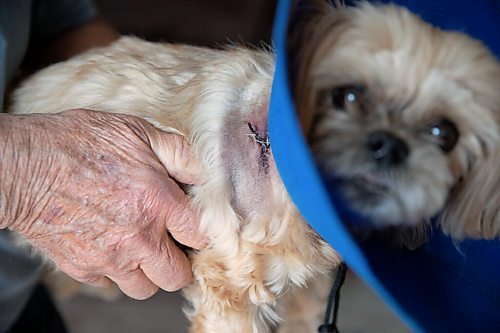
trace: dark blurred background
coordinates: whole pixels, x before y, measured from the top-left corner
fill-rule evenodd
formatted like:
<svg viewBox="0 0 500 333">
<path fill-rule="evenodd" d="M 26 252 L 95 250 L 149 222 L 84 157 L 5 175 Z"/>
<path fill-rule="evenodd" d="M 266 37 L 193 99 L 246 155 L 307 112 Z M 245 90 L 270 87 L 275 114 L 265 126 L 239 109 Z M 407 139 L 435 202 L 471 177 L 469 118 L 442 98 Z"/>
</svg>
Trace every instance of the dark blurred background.
<svg viewBox="0 0 500 333">
<path fill-rule="evenodd" d="M 99 8 L 101 15 L 118 29 L 122 34 L 131 34 L 151 40 L 158 41 L 178 42 L 209 46 L 225 44 L 229 41 L 249 43 L 257 47 L 262 41 L 270 43 L 276 0 L 136 0 L 97 0 L 95 2 Z"/>
</svg>

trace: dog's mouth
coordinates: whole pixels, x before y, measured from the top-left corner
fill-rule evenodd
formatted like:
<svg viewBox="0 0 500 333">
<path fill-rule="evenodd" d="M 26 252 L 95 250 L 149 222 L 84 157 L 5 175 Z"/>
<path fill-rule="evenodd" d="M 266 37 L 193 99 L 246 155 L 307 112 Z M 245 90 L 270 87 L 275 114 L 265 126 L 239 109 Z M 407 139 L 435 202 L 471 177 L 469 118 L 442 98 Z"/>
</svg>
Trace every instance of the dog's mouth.
<svg viewBox="0 0 500 333">
<path fill-rule="evenodd" d="M 371 174 L 363 174 L 352 177 L 348 177 L 340 179 L 340 186 L 346 197 L 350 202 L 361 204 L 364 206 L 373 206 L 379 204 L 389 193 L 389 186 L 378 177 Z"/>
</svg>

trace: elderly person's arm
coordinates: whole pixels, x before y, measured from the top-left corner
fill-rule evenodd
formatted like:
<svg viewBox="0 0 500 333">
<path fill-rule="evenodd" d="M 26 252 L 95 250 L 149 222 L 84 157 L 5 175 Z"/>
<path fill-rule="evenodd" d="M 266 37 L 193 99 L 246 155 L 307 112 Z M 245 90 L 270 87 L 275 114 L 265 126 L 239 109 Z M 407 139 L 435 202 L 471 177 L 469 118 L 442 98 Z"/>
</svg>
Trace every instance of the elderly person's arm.
<svg viewBox="0 0 500 333">
<path fill-rule="evenodd" d="M 198 232 L 198 218 L 191 206 L 190 200 L 177 184 L 195 182 L 198 171 L 185 143 L 181 137 L 160 132 L 141 119 L 84 110 L 77 110 L 54 115 L 34 115 L 24 116 L 0 114 L 0 227 L 16 231 L 47 255 L 66 273 L 80 281 L 98 286 L 105 286 L 113 279 L 128 296 L 141 299 L 151 296 L 159 287 L 166 290 L 176 290 L 190 281 L 191 269 L 185 254 L 176 246 L 172 238 L 185 245 L 196 248 L 202 246 L 203 238 Z M 119 37 L 118 33 L 107 23 L 95 16 L 95 9 L 86 0 L 61 3 L 55 0 L 45 0 L 33 8 L 31 27 L 31 44 L 24 62 L 28 70 L 33 70 L 74 56 L 91 48 L 107 45 Z"/>
<path fill-rule="evenodd" d="M 182 137 L 158 131 L 146 122 L 134 117 L 79 110 L 50 115 L 32 115 L 24 116 L 0 114 L 0 227 L 16 231 L 56 262 L 61 270 L 78 280 L 102 287 L 114 280 L 127 295 L 139 299 L 144 299 L 154 294 L 159 287 L 166 290 L 176 290 L 190 281 L 191 269 L 185 254 L 177 247 L 171 237 L 188 246 L 198 248 L 204 245 L 203 236 L 199 234 L 197 214 L 192 207 L 189 198 L 179 187 L 178 183 L 192 184 L 198 181 L 198 167 Z"/>
</svg>

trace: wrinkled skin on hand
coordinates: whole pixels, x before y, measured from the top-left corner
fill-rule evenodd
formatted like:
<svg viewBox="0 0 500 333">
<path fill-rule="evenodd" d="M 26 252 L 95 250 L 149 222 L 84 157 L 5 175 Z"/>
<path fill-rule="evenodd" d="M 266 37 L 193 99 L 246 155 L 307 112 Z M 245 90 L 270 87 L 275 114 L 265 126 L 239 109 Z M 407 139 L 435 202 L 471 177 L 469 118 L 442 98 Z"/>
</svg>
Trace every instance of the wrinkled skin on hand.
<svg viewBox="0 0 500 333">
<path fill-rule="evenodd" d="M 83 110 L 74 110 L 51 115 L 1 116 L 0 132 L 8 134 L 1 152 L 0 175 L 0 214 L 6 218 L 0 225 L 16 231 L 53 260 L 61 270 L 79 281 L 98 286 L 106 286 L 113 280 L 128 295 L 137 299 L 145 299 L 156 293 L 159 287 L 168 291 L 177 290 L 191 281 L 191 269 L 188 259 L 170 237 L 190 247 L 203 248 L 205 240 L 198 230 L 198 217 L 189 199 L 176 182 L 192 184 L 198 181 L 198 165 L 190 153 L 182 136 L 160 132 L 144 121 L 135 117 Z"/>
</svg>

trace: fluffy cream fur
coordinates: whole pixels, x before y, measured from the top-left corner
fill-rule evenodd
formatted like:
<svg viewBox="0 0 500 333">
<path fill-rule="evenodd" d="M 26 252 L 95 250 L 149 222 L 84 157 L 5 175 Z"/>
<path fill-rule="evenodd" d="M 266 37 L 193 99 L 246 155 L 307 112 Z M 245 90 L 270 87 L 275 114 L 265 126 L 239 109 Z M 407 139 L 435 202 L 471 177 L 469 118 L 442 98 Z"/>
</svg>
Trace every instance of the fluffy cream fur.
<svg viewBox="0 0 500 333">
<path fill-rule="evenodd" d="M 191 255 L 195 281 L 185 292 L 192 307 L 188 310 L 193 332 L 267 332 L 279 320 L 275 306 L 278 299 L 293 286 L 303 286 L 314 276 L 335 266 L 340 260 L 333 250 L 307 226 L 284 189 L 267 146 L 261 146 L 266 130 L 268 101 L 273 72 L 273 55 L 240 48 L 222 50 L 149 43 L 135 38 L 125 37 L 109 47 L 95 50 L 44 70 L 27 80 L 15 93 L 10 111 L 16 113 L 50 113 L 73 108 L 84 108 L 135 115 L 145 118 L 160 129 L 185 135 L 206 169 L 206 182 L 189 190 L 201 212 L 202 226 L 209 238 L 209 247 Z M 499 235 L 498 207 L 499 77 L 499 64 L 482 45 L 460 34 L 442 32 L 432 28 L 406 11 L 392 6 L 334 9 L 319 2 L 306 9 L 290 44 L 297 57 L 293 63 L 297 73 L 293 78 L 300 117 L 307 135 L 316 138 L 313 147 L 321 164 L 334 173 L 359 172 L 370 165 L 356 157 L 361 150 L 360 137 L 374 128 L 386 128 L 407 140 L 411 148 L 410 159 L 405 167 L 384 180 L 395 192 L 382 206 L 372 210 L 374 217 L 392 223 L 405 220 L 412 224 L 419 223 L 441 210 L 443 229 L 458 238 L 466 236 L 493 238 Z M 363 83 L 373 92 L 375 109 L 370 120 L 345 114 L 340 117 L 328 105 L 328 92 L 338 84 Z M 434 116 L 450 117 L 459 126 L 460 138 L 452 152 L 444 154 L 418 131 Z M 389 116 L 386 105 L 407 105 Z M 317 114 L 326 115 L 320 123 L 313 124 Z"/>
<path fill-rule="evenodd" d="M 145 118 L 161 129 L 186 136 L 206 169 L 206 179 L 202 185 L 191 187 L 190 192 L 201 212 L 202 227 L 208 235 L 209 247 L 191 255 L 196 282 L 184 292 L 192 306 L 187 312 L 192 321 L 192 332 L 266 332 L 278 319 L 275 310 L 276 300 L 292 286 L 304 286 L 308 279 L 319 272 L 325 272 L 336 264 L 339 259 L 332 249 L 307 226 L 286 193 L 270 155 L 267 169 L 262 171 L 262 184 L 240 190 L 232 182 L 236 176 L 243 182 L 248 180 L 247 173 L 229 174 L 228 163 L 239 158 L 230 151 L 259 148 L 248 126 L 249 122 L 263 124 L 267 118 L 267 107 L 273 71 L 273 56 L 269 53 L 237 48 L 224 51 L 193 47 L 150 43 L 135 38 L 125 37 L 109 47 L 95 50 L 60 64 L 49 67 L 30 78 L 15 92 L 10 113 L 51 113 L 74 108 L 84 108 L 135 115 Z M 256 205 L 245 211 L 246 192 L 258 190 L 259 186 L 264 186 L 266 204 Z M 242 142 L 229 139 L 237 134 Z M 247 165 L 239 165 L 240 169 L 253 168 Z M 235 207 L 235 201 L 240 201 L 239 208 Z"/>
</svg>

